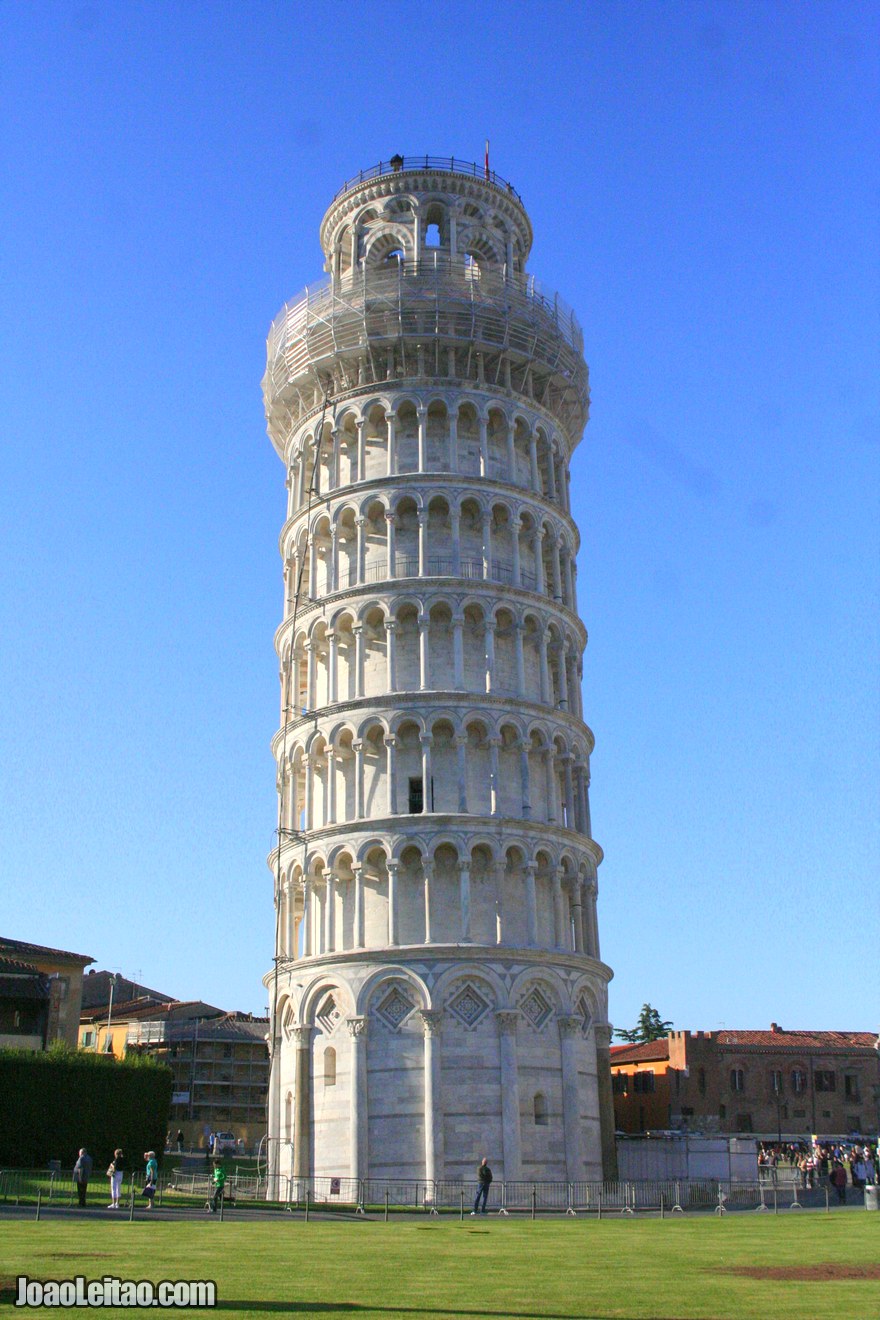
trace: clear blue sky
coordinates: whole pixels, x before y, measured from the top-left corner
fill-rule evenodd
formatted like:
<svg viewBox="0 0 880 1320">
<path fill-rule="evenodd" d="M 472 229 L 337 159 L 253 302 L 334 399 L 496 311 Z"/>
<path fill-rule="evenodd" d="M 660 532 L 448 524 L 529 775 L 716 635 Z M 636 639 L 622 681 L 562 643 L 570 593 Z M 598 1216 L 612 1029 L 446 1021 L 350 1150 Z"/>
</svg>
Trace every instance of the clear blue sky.
<svg viewBox="0 0 880 1320">
<path fill-rule="evenodd" d="M 580 598 L 588 629 L 584 707 L 595 734 L 593 828 L 607 855 L 600 874 L 602 952 L 613 968 L 611 1020 L 631 1026 L 644 999 L 680 1026 L 872 1028 L 878 1020 L 878 299 L 878 5 L 857 3 L 443 3 L 7 3 L 0 10 L 0 417 L 0 933 L 77 950 L 173 994 L 261 1012 L 272 944 L 272 880 L 265 864 L 275 825 L 274 767 L 268 747 L 280 706 L 272 640 L 283 600 L 276 538 L 284 515 L 284 472 L 265 435 L 260 392 L 266 330 L 281 303 L 322 273 L 317 224 L 341 181 L 395 151 L 479 158 L 488 135 L 494 165 L 523 195 L 537 234 L 530 269 L 575 306 L 584 327 L 594 415 L 573 463 L 574 508 L 581 527 Z"/>
</svg>

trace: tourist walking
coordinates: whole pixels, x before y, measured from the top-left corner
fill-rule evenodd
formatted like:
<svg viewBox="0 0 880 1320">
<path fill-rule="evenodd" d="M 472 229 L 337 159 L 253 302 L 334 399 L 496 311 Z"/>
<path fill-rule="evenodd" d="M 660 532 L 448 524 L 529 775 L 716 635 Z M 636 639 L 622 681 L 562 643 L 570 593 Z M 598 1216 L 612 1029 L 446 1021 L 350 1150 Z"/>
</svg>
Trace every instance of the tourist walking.
<svg viewBox="0 0 880 1320">
<path fill-rule="evenodd" d="M 111 1201 L 107 1208 L 119 1208 L 119 1201 L 126 1167 L 123 1150 L 118 1147 L 114 1152 L 113 1160 L 108 1168 L 107 1173 L 110 1180 L 110 1187 Z"/>
<path fill-rule="evenodd" d="M 477 1172 L 478 1184 L 477 1194 L 474 1203 L 474 1208 L 471 1214 L 475 1215 L 480 1212 L 480 1204 L 482 1200 L 482 1214 L 487 1214 L 487 1200 L 490 1186 L 494 1176 L 488 1164 L 487 1156 L 483 1158 Z"/>
<path fill-rule="evenodd" d="M 226 1173 L 221 1163 L 216 1163 L 213 1171 L 214 1193 L 209 1209 L 211 1213 L 216 1213 L 222 1203 L 224 1192 L 226 1177 Z"/>
<path fill-rule="evenodd" d="M 79 1149 L 79 1155 L 73 1170 L 73 1180 L 77 1190 L 79 1208 L 85 1208 L 88 1183 L 90 1179 L 93 1166 L 93 1160 L 84 1147 Z"/>
<path fill-rule="evenodd" d="M 178 1128 L 176 1139 L 178 1153 L 182 1153 L 184 1146 L 184 1134 L 182 1130 Z"/>
<path fill-rule="evenodd" d="M 146 1162 L 145 1169 L 145 1180 L 143 1194 L 147 1201 L 146 1209 L 151 1210 L 158 1180 L 158 1165 L 155 1152 L 151 1150 L 145 1153 L 144 1158 Z"/>
</svg>

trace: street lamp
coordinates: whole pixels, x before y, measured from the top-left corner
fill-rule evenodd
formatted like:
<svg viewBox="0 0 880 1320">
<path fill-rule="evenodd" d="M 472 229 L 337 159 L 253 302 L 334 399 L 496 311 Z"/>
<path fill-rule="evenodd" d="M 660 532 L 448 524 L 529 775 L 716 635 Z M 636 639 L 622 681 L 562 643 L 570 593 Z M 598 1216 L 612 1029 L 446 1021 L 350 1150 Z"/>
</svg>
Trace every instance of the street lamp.
<svg viewBox="0 0 880 1320">
<path fill-rule="evenodd" d="M 782 1143 L 781 1120 L 781 1074 L 778 1070 L 774 1070 L 773 1075 L 773 1088 L 775 1097 L 777 1114 L 777 1125 L 778 1143 L 781 1148 Z"/>
</svg>

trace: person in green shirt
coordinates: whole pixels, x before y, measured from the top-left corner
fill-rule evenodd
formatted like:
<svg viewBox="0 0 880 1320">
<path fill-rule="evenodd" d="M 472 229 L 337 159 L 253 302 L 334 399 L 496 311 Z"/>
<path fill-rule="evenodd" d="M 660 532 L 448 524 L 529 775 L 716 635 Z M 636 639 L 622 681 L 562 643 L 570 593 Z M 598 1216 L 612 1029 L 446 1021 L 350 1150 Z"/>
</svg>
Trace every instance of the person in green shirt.
<svg viewBox="0 0 880 1320">
<path fill-rule="evenodd" d="M 214 1193 L 210 1208 L 210 1213 L 215 1213 L 219 1208 L 222 1201 L 226 1179 L 226 1172 L 221 1162 L 217 1162 L 214 1167 L 213 1174 Z"/>
<path fill-rule="evenodd" d="M 158 1180 L 158 1164 L 154 1150 L 146 1151 L 144 1157 L 146 1162 L 145 1169 L 145 1182 L 143 1193 L 147 1201 L 147 1209 L 153 1209 L 153 1200 Z"/>
</svg>

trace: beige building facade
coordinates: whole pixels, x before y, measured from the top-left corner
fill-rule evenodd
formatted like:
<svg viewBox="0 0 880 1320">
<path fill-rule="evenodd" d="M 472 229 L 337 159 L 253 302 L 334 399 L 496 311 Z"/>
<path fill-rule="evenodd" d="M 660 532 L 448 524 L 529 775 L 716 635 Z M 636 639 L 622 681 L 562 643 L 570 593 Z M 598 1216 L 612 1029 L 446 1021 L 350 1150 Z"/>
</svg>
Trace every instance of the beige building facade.
<svg viewBox="0 0 880 1320">
<path fill-rule="evenodd" d="M 580 329 L 572 313 L 525 272 L 533 231 L 521 201 L 510 185 L 449 160 L 398 158 L 345 184 L 320 226 L 327 277 L 284 308 L 270 331 L 264 391 L 269 433 L 287 474 L 288 508 L 280 540 L 285 586 L 284 616 L 276 635 L 281 684 L 281 726 L 274 740 L 279 800 L 279 846 L 270 860 L 275 881 L 276 959 L 267 980 L 271 1008 L 270 1156 L 278 1176 L 469 1178 L 482 1154 L 507 1178 L 599 1178 L 613 1167 L 613 1121 L 608 1064 L 607 984 L 611 973 L 600 957 L 596 904 L 601 850 L 592 838 L 589 803 L 591 733 L 584 722 L 580 684 L 586 635 L 576 601 L 578 533 L 570 512 L 568 466 L 588 416 L 588 379 Z"/>
</svg>

